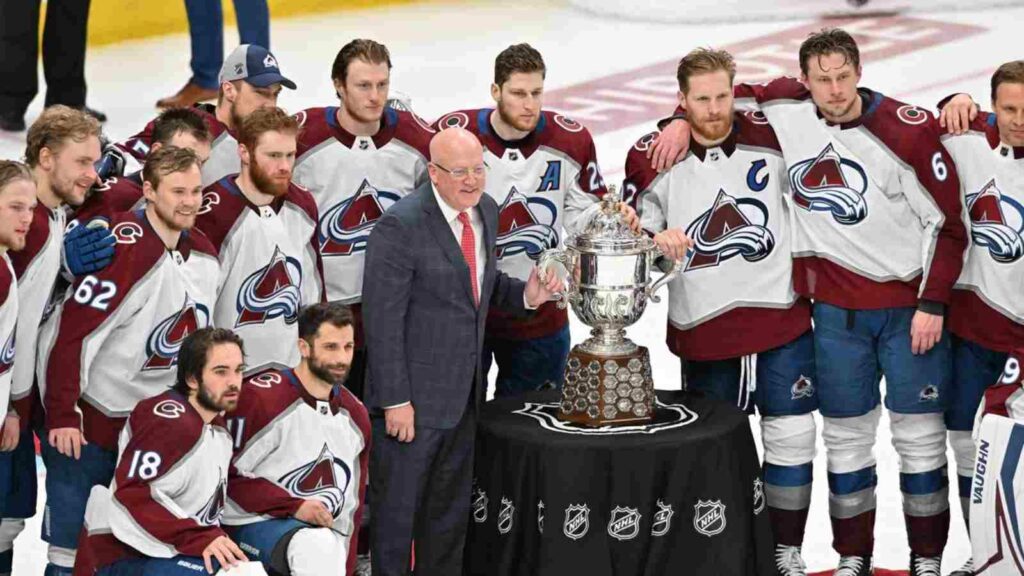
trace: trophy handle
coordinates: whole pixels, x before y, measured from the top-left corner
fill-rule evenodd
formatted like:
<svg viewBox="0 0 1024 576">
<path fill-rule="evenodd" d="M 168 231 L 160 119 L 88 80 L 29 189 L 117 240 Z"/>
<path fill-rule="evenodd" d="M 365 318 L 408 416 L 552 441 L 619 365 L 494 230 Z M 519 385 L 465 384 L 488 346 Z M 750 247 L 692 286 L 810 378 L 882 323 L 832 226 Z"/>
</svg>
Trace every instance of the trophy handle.
<svg viewBox="0 0 1024 576">
<path fill-rule="evenodd" d="M 646 295 L 649 300 L 655 303 L 660 302 L 660 297 L 655 294 L 660 288 L 670 282 L 681 273 L 684 264 L 684 260 L 670 260 L 672 266 L 669 271 L 664 274 L 653 283 L 649 282 L 646 291 Z M 659 249 L 655 248 L 651 253 L 651 261 L 653 266 L 653 261 L 664 255 Z"/>
<path fill-rule="evenodd" d="M 553 249 L 543 252 L 537 262 L 537 267 L 547 273 L 549 266 L 553 263 L 559 263 L 564 267 L 568 275 L 565 283 L 566 287 L 566 293 L 557 293 L 553 294 L 553 299 L 557 301 L 557 307 L 564 310 L 572 296 L 573 289 L 570 282 L 573 272 L 573 258 L 569 253 L 563 250 Z"/>
</svg>

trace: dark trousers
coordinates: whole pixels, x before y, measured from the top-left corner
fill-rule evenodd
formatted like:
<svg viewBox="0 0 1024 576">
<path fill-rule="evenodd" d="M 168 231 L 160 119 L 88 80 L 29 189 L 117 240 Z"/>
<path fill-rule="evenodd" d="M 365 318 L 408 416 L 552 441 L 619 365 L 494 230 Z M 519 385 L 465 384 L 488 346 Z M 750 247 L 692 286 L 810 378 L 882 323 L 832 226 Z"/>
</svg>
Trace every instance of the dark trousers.
<svg viewBox="0 0 1024 576">
<path fill-rule="evenodd" d="M 47 87 L 45 105 L 63 104 L 74 107 L 84 107 L 86 98 L 86 85 L 84 72 L 87 24 L 90 0 L 48 0 L 43 35 L 43 66 Z M 0 4 L 0 79 L 0 113 L 23 115 L 38 91 L 37 67 L 40 0 L 2 0 Z"/>
<path fill-rule="evenodd" d="M 462 574 L 463 552 L 468 524 L 472 479 L 474 444 L 477 417 L 475 409 L 470 405 L 456 427 L 449 429 L 435 429 L 416 426 L 414 442 L 402 443 L 386 435 L 384 417 L 372 417 L 372 445 L 370 471 L 370 491 L 374 509 L 370 532 L 373 576 L 402 576 L 410 574 L 410 547 L 415 541 L 415 575 L 420 576 L 449 576 Z"/>
<path fill-rule="evenodd" d="M 218 89 L 218 75 L 224 59 L 223 46 L 223 16 L 221 2 L 217 0 L 185 0 L 191 43 L 191 56 L 192 82 L 201 87 L 209 89 Z M 241 44 L 255 44 L 270 50 L 270 37 L 269 12 L 266 0 L 234 0 L 234 5 Z"/>
</svg>

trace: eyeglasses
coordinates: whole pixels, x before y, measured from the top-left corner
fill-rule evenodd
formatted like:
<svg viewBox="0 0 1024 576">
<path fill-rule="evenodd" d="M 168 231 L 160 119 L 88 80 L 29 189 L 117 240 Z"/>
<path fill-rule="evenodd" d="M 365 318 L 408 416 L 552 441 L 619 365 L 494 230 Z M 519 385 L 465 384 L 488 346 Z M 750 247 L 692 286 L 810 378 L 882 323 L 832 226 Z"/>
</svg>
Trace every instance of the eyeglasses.
<svg viewBox="0 0 1024 576">
<path fill-rule="evenodd" d="M 437 163 L 431 162 L 434 166 L 458 180 L 464 180 L 472 173 L 473 176 L 477 178 L 481 178 L 486 174 L 488 167 L 485 163 L 472 168 L 465 168 L 449 169 L 444 167 Z"/>
</svg>

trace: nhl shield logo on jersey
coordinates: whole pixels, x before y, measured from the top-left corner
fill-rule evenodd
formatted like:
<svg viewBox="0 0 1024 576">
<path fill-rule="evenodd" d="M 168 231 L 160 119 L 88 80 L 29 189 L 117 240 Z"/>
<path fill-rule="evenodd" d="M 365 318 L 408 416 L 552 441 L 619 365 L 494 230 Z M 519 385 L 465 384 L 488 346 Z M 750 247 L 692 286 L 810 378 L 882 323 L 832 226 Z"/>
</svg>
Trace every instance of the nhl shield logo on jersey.
<svg viewBox="0 0 1024 576">
<path fill-rule="evenodd" d="M 507 534 L 512 530 L 514 523 L 515 506 L 511 500 L 505 497 L 501 497 L 500 506 L 497 519 L 497 527 L 500 534 Z"/>
<path fill-rule="evenodd" d="M 776 243 L 774 236 L 767 226 L 769 215 L 765 204 L 755 199 L 745 198 L 735 198 L 720 190 L 712 206 L 688 225 L 686 232 L 694 241 L 693 253 L 684 271 L 713 267 L 736 256 L 742 256 L 747 262 L 756 262 L 770 255 Z"/>
<path fill-rule="evenodd" d="M 584 503 L 579 505 L 569 505 L 565 512 L 565 517 L 563 525 L 563 532 L 566 537 L 572 540 L 578 540 L 584 537 L 587 533 L 589 529 L 589 516 L 590 512 L 589 507 Z"/>
<path fill-rule="evenodd" d="M 840 224 L 849 225 L 857 224 L 865 219 L 868 211 L 864 195 L 867 189 L 868 180 L 864 169 L 854 161 L 841 157 L 830 142 L 816 157 L 799 162 L 790 167 L 789 172 L 795 205 L 812 212 L 830 212 L 833 218 Z"/>
<path fill-rule="evenodd" d="M 2 352 L 0 352 L 0 375 L 7 373 L 13 365 L 15 357 L 15 346 L 16 330 L 12 330 L 9 336 L 4 344 Z"/>
<path fill-rule="evenodd" d="M 526 197 L 513 186 L 500 209 L 495 253 L 498 259 L 525 253 L 530 259 L 537 260 L 541 253 L 558 245 L 559 235 L 553 227 L 557 214 L 557 209 L 554 203 L 542 197 Z"/>
<path fill-rule="evenodd" d="M 695 510 L 693 523 L 695 530 L 699 533 L 709 537 L 719 534 L 726 528 L 725 507 L 720 500 L 699 501 L 694 507 Z"/>
<path fill-rule="evenodd" d="M 204 304 L 196 303 L 187 293 L 182 308 L 163 320 L 155 327 L 146 340 L 146 353 L 147 359 L 143 366 L 142 371 L 167 369 L 177 365 L 177 359 L 181 344 L 188 335 L 201 328 L 207 327 L 210 322 L 210 314 L 208 309 Z"/>
<path fill-rule="evenodd" d="M 653 517 L 652 524 L 651 535 L 658 537 L 663 536 L 668 533 L 671 527 L 671 521 L 674 514 L 673 506 L 670 504 L 666 504 L 659 498 L 656 504 L 658 508 Z"/>
<path fill-rule="evenodd" d="M 262 323 L 267 320 L 282 317 L 287 324 L 292 324 L 297 320 L 300 299 L 301 265 L 297 259 L 285 256 L 278 246 L 275 250 L 268 264 L 248 276 L 243 282 L 239 290 L 236 303 L 238 317 L 235 327 Z"/>
<path fill-rule="evenodd" d="M 226 498 L 226 481 L 222 477 L 214 493 L 204 505 L 202 509 L 196 513 L 196 518 L 202 523 L 208 526 L 217 525 L 222 514 Z"/>
<path fill-rule="evenodd" d="M 993 178 L 979 192 L 967 195 L 965 201 L 970 216 L 972 240 L 975 245 L 985 248 L 993 259 L 1001 263 L 1010 263 L 1019 260 L 1024 254 L 1024 205 L 1001 192 Z"/>
<path fill-rule="evenodd" d="M 345 256 L 365 250 L 366 244 L 373 227 L 386 210 L 400 199 L 400 195 L 394 192 L 379 190 L 364 179 L 354 195 L 327 210 L 321 218 L 319 225 L 319 233 L 321 253 L 324 258 L 335 256 Z"/>
<path fill-rule="evenodd" d="M 754 514 L 757 515 L 761 513 L 765 508 L 766 502 L 764 491 L 764 484 L 760 478 L 755 478 L 753 484 L 753 504 Z"/>
<path fill-rule="evenodd" d="M 471 505 L 473 519 L 477 523 L 482 523 L 486 521 L 488 514 L 488 509 L 489 500 L 485 491 L 479 488 L 474 488 Z"/>
<path fill-rule="evenodd" d="M 292 494 L 300 498 L 315 498 L 322 502 L 333 516 L 337 516 L 344 506 L 347 491 L 352 475 L 351 468 L 341 459 L 336 457 L 325 442 L 318 458 L 287 473 L 280 478 L 279 483 Z"/>
</svg>

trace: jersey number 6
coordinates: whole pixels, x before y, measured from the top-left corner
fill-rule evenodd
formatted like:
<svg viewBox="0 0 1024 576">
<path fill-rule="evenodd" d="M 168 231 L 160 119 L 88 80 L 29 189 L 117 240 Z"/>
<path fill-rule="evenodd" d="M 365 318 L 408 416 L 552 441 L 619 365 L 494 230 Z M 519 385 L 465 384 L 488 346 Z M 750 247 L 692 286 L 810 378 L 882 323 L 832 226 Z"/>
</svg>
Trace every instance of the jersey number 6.
<svg viewBox="0 0 1024 576">
<path fill-rule="evenodd" d="M 117 287 L 115 283 L 111 281 L 97 279 L 95 276 L 89 275 L 84 278 L 76 289 L 73 295 L 75 301 L 81 304 L 89 306 L 104 312 L 108 309 L 110 300 L 117 294 Z"/>
</svg>

